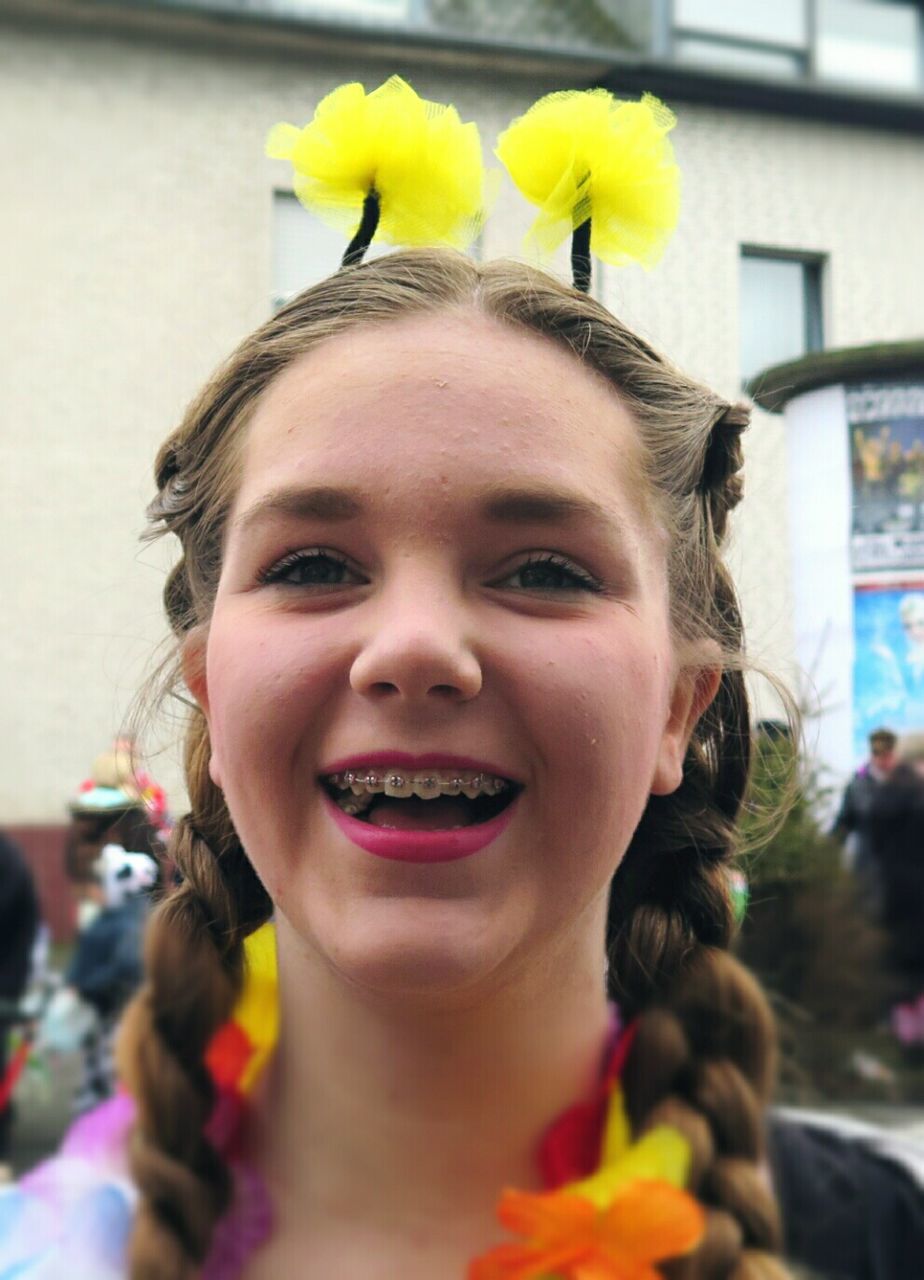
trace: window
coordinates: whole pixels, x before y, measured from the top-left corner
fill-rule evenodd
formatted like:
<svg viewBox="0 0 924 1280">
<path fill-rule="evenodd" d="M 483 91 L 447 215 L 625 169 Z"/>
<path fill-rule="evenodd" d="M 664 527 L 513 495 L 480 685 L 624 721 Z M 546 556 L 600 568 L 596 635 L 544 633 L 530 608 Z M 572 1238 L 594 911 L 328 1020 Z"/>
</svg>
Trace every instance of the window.
<svg viewBox="0 0 924 1280">
<path fill-rule="evenodd" d="M 345 239 L 305 211 L 292 192 L 276 191 L 273 195 L 272 262 L 272 304 L 275 311 L 296 294 L 327 276 L 337 267 L 345 247 Z"/>
<path fill-rule="evenodd" d="M 772 76 L 792 77 L 804 74 L 808 63 L 808 26 L 805 0 L 777 0 L 770 6 L 763 0 L 675 0 L 673 45 L 675 55 L 681 62 L 697 62 L 717 67 L 757 72 Z"/>
<path fill-rule="evenodd" d="M 678 27 L 750 42 L 778 44 L 803 47 L 807 37 L 807 19 L 804 0 L 776 0 L 772 5 L 763 0 L 675 0 L 674 23 Z"/>
<path fill-rule="evenodd" d="M 413 0 L 262 0 L 262 7 L 269 12 L 275 11 L 286 17 L 324 18 L 330 20 L 350 22 L 376 22 L 392 24 L 408 20 Z"/>
<path fill-rule="evenodd" d="M 672 0 L 672 44 L 674 57 L 681 63 L 696 63 L 740 73 L 752 72 L 767 78 L 812 79 L 833 84 L 862 85 L 885 92 L 915 93 L 921 90 L 924 41 L 924 25 L 920 5 L 901 0 L 776 0 L 771 4 L 763 0 Z"/>
<path fill-rule="evenodd" d="M 867 85 L 887 90 L 911 92 L 920 86 L 921 30 L 921 14 L 910 4 L 885 3 L 881 0 L 818 0 L 818 27 L 816 69 L 820 78 Z"/>
<path fill-rule="evenodd" d="M 272 303 L 275 311 L 293 296 L 330 275 L 338 268 L 349 241 L 348 235 L 329 227 L 304 208 L 292 192 L 276 190 L 273 197 Z M 389 251 L 390 246 L 374 241 L 364 257 L 369 260 Z"/>
<path fill-rule="evenodd" d="M 349 241 L 348 235 L 329 227 L 304 208 L 293 193 L 288 191 L 275 191 L 273 195 L 272 266 L 272 309 L 277 310 L 292 297 L 332 274 L 339 266 Z M 375 239 L 364 256 L 367 261 L 391 252 L 396 247 Z M 467 252 L 477 261 L 482 256 L 482 238 L 480 234 Z"/>
<path fill-rule="evenodd" d="M 691 36 L 679 35 L 675 39 L 675 54 L 679 62 L 703 64 L 716 69 L 726 69 L 732 72 L 754 72 L 767 77 L 792 78 L 801 76 L 805 73 L 806 60 L 804 55 L 788 50 L 779 50 L 767 47 L 751 47 L 736 41 L 723 42 Z"/>
<path fill-rule="evenodd" d="M 817 256 L 783 253 L 747 247 L 742 249 L 740 265 L 740 356 L 742 380 L 746 381 L 766 367 L 793 359 L 823 347 L 821 296 L 821 261 Z"/>
<path fill-rule="evenodd" d="M 418 0 L 418 14 L 434 29 L 501 43 L 511 42 L 564 49 L 593 48 L 597 50 L 647 52 L 653 41 L 653 14 L 650 0 Z"/>
</svg>

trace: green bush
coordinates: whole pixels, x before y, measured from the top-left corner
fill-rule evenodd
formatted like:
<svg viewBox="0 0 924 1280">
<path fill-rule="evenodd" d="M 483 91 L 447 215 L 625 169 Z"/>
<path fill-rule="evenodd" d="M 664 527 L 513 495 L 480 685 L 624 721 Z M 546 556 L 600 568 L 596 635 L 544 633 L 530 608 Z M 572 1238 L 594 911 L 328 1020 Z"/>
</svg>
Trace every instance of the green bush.
<svg viewBox="0 0 924 1280">
<path fill-rule="evenodd" d="M 819 767 L 805 763 L 789 733 L 775 726 L 758 733 L 753 746 L 751 779 L 748 796 L 740 824 L 741 840 L 741 864 L 751 886 L 835 879 L 840 875 L 841 853 L 838 843 L 821 828 L 817 817 L 830 794 L 830 789 L 821 784 Z"/>
<path fill-rule="evenodd" d="M 782 1050 L 781 1093 L 790 1100 L 807 1102 L 881 1097 L 893 1087 L 859 1078 L 855 1055 L 888 1056 L 894 1047 L 880 1029 L 890 1000 L 890 984 L 883 960 L 883 938 L 860 898 L 855 880 L 843 867 L 840 845 L 825 831 L 817 815 L 825 810 L 826 794 L 817 767 L 805 761 L 788 733 L 762 732 L 754 744 L 752 782 L 742 821 L 741 865 L 749 881 L 749 906 L 736 943 L 737 954 L 760 978 L 778 1015 Z"/>
</svg>

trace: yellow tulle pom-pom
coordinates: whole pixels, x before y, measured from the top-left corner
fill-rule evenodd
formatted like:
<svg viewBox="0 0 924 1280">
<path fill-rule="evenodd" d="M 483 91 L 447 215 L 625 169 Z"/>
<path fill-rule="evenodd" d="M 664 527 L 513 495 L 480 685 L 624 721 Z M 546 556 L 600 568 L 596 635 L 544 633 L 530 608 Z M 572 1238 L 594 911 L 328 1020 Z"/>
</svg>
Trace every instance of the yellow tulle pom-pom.
<svg viewBox="0 0 924 1280">
<path fill-rule="evenodd" d="M 592 253 L 617 266 L 634 260 L 649 268 L 659 259 L 678 219 L 680 176 L 667 135 L 677 122 L 673 113 L 655 97 L 645 94 L 640 102 L 621 102 L 604 90 L 555 92 L 543 98 L 509 126 L 499 138 L 496 153 L 522 194 L 541 209 L 527 237 L 541 252 L 550 252 L 590 217 Z"/>
<path fill-rule="evenodd" d="M 476 124 L 463 124 L 455 108 L 421 99 L 403 79 L 395 75 L 368 95 L 359 83 L 344 84 L 322 99 L 311 122 L 301 129 L 289 124 L 277 124 L 269 133 L 266 146 L 268 156 L 292 161 L 294 192 L 305 207 L 347 236 L 356 230 L 367 194 L 374 190 L 380 199 L 381 215 L 377 234 L 389 243 L 409 246 L 443 244 L 464 248 L 473 240 L 483 223 L 484 175 L 481 145 Z"/>
</svg>

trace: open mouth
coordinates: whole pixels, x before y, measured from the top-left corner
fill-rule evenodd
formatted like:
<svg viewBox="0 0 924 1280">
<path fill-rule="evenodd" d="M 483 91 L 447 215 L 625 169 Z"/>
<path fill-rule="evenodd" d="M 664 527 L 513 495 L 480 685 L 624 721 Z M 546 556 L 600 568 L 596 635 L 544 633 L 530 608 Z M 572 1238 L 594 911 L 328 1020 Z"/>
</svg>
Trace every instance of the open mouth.
<svg viewBox="0 0 924 1280">
<path fill-rule="evenodd" d="M 523 789 L 521 785 L 503 777 L 467 770 L 446 770 L 430 769 L 413 773 L 397 768 L 361 767 L 321 777 L 320 782 L 327 794 L 345 814 L 374 826 L 410 830 L 453 830 L 489 822 L 505 810 Z"/>
</svg>

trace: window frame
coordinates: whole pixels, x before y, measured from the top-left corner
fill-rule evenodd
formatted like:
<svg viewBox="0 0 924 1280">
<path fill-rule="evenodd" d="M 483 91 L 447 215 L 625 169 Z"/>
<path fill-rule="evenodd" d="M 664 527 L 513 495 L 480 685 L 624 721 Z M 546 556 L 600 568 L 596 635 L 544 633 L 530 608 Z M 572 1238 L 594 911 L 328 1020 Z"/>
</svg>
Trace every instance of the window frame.
<svg viewBox="0 0 924 1280">
<path fill-rule="evenodd" d="M 738 279 L 739 289 L 738 304 L 739 324 L 743 311 L 741 289 L 741 268 L 745 259 L 782 262 L 802 265 L 803 327 L 803 345 L 800 353 L 790 358 L 794 360 L 825 349 L 825 292 L 830 256 L 822 252 L 761 245 L 749 241 L 738 245 Z M 739 365 L 741 385 L 746 387 L 766 366 L 761 366 L 748 372 L 743 369 L 741 347 L 739 339 Z"/>
</svg>

